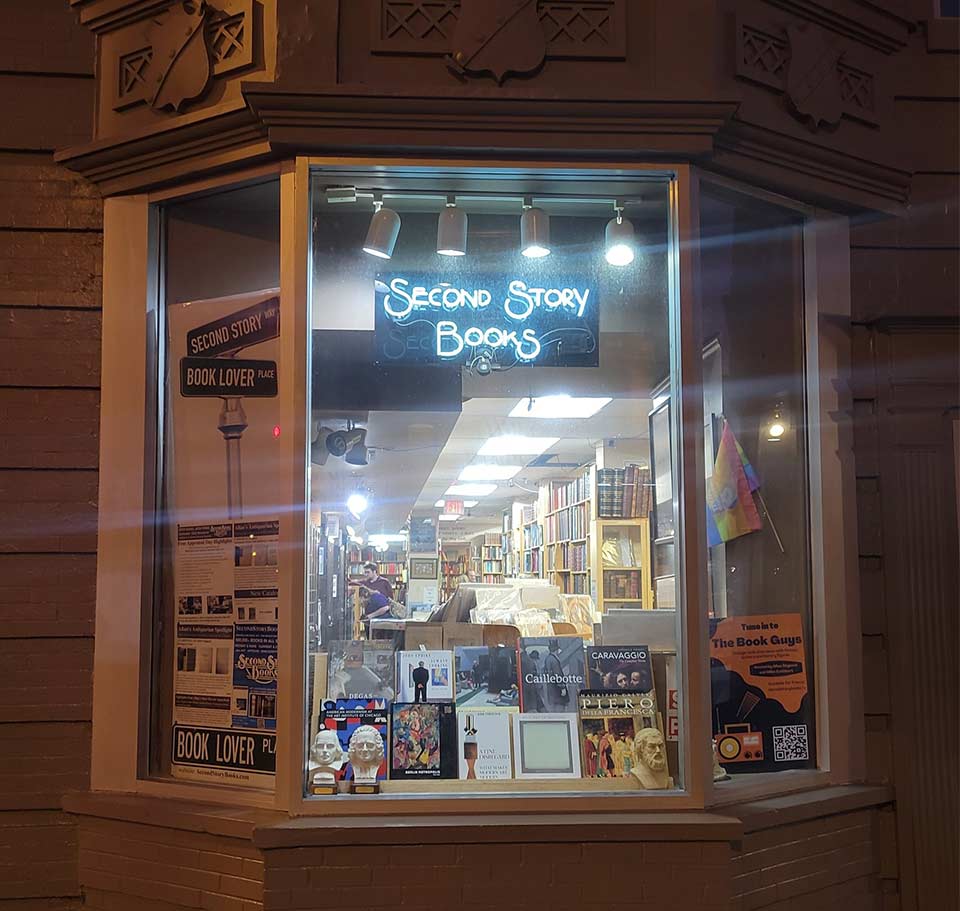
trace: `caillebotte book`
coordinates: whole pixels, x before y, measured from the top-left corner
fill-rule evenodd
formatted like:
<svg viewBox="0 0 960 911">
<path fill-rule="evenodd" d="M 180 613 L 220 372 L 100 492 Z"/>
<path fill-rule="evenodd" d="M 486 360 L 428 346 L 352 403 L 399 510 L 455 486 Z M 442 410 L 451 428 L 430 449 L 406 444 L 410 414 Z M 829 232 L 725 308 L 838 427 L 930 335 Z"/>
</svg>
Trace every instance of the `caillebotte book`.
<svg viewBox="0 0 960 911">
<path fill-rule="evenodd" d="M 577 713 L 577 696 L 586 685 L 586 676 L 583 639 L 579 637 L 522 637 L 518 644 L 518 678 L 522 713 Z"/>
</svg>

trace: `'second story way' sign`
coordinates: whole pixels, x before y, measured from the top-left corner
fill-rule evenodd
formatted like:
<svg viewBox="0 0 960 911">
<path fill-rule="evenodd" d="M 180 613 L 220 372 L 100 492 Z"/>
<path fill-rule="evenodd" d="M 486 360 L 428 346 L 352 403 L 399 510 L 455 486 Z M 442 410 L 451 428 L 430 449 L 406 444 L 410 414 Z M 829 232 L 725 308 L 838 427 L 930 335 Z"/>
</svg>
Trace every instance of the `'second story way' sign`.
<svg viewBox="0 0 960 911">
<path fill-rule="evenodd" d="M 476 274 L 449 280 L 428 273 L 378 273 L 376 284 L 375 332 L 378 363 L 432 363 L 469 364 L 482 355 L 500 367 L 523 365 L 595 367 L 599 365 L 599 303 L 596 285 L 579 280 L 553 276 L 548 280 L 523 276 Z"/>
</svg>

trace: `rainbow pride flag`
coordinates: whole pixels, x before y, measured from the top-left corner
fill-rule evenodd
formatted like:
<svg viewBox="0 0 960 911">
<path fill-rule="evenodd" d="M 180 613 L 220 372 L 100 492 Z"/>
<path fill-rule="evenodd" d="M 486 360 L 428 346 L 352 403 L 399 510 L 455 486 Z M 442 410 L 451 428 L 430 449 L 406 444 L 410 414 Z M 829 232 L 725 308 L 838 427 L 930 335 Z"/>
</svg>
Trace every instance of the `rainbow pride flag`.
<svg viewBox="0 0 960 911">
<path fill-rule="evenodd" d="M 756 472 L 730 428 L 729 423 L 724 422 L 722 434 L 712 477 L 707 484 L 707 534 L 709 546 L 729 541 L 762 528 L 762 522 L 751 494 L 759 488 L 760 482 Z"/>
</svg>

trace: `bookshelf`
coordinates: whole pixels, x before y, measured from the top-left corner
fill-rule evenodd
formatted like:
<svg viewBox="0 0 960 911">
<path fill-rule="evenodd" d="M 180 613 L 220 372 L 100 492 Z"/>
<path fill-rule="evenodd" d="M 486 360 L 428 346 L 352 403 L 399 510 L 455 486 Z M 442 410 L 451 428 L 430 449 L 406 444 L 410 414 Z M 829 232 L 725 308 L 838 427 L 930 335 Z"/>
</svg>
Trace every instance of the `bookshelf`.
<svg viewBox="0 0 960 911">
<path fill-rule="evenodd" d="M 443 603 L 449 599 L 461 583 L 467 581 L 467 574 L 470 567 L 470 560 L 469 547 L 466 545 L 456 548 L 452 547 L 441 549 L 440 579 L 440 603 Z"/>
<path fill-rule="evenodd" d="M 565 594 L 591 594 L 590 547 L 590 531 L 594 516 L 594 503 L 595 467 L 591 465 L 572 479 L 548 482 L 540 502 L 543 513 L 543 568 L 545 576 Z"/>
<path fill-rule="evenodd" d="M 473 569 L 476 574 L 478 582 L 489 584 L 498 584 L 504 581 L 502 534 L 486 534 L 478 536 L 471 541 L 471 558 Z"/>
<path fill-rule="evenodd" d="M 355 580 L 362 578 L 364 563 L 371 562 L 376 563 L 379 575 L 386 577 L 396 589 L 398 585 L 406 585 L 407 578 L 406 551 L 399 549 L 391 549 L 385 552 L 378 552 L 370 547 L 360 548 L 352 544 L 349 553 L 348 576 Z"/>
<path fill-rule="evenodd" d="M 535 578 L 543 578 L 543 527 L 538 518 L 536 504 L 522 506 L 521 521 L 521 552 L 520 571 L 523 576 Z"/>
<path fill-rule="evenodd" d="M 653 609 L 650 557 L 650 523 L 647 517 L 627 517 L 625 518 L 597 519 L 594 526 L 595 551 L 593 561 L 596 571 L 596 600 L 598 609 L 602 613 L 621 608 L 632 608 Z"/>
</svg>

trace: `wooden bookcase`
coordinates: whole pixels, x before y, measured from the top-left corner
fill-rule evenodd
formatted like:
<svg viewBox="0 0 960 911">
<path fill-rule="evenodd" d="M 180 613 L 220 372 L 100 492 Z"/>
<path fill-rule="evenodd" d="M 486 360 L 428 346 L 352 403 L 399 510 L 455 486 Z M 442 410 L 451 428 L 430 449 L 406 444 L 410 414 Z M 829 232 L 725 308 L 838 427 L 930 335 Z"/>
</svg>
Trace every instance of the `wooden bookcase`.
<svg viewBox="0 0 960 911">
<path fill-rule="evenodd" d="M 592 538 L 594 548 L 592 560 L 596 582 L 596 605 L 602 614 L 612 609 L 627 608 L 653 609 L 650 557 L 650 525 L 648 517 L 630 518 L 608 518 L 595 520 Z"/>
<path fill-rule="evenodd" d="M 502 539 L 501 534 L 488 534 L 477 536 L 471 540 L 471 558 L 473 569 L 476 574 L 478 582 L 489 584 L 496 584 L 504 582 L 504 573 Z"/>
</svg>

